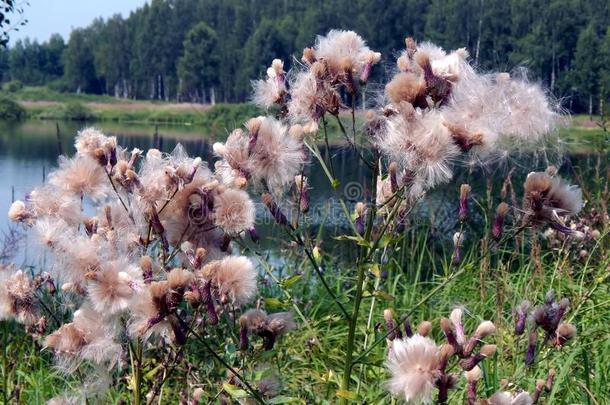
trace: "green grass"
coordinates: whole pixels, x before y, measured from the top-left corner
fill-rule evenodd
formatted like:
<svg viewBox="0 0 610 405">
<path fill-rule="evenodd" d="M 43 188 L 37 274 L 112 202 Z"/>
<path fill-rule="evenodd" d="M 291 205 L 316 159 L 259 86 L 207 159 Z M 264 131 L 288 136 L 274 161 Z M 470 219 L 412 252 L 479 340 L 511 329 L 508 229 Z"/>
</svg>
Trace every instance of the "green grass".
<svg viewBox="0 0 610 405">
<path fill-rule="evenodd" d="M 537 270 L 526 246 L 515 250 L 511 243 L 495 253 L 482 251 L 476 237 L 469 242 L 465 258 L 460 267 L 449 266 L 450 253 L 435 237 L 428 227 L 413 227 L 394 248 L 393 261 L 367 273 L 365 291 L 369 292 L 362 305 L 357 333 L 356 357 L 370 349 L 354 369 L 352 391 L 359 403 L 382 404 L 393 402 L 382 385 L 388 376 L 383 365 L 386 351 L 382 311 L 389 306 L 399 316 L 409 313 L 413 324 L 429 319 L 434 325 L 432 335 L 438 343 L 443 340 L 437 322 L 459 304 L 467 310 L 466 331 L 472 331 L 481 320 L 492 319 L 498 328 L 498 333 L 485 341 L 498 344 L 498 355 L 483 362 L 485 377 L 478 392 L 490 395 L 501 387 L 502 379 L 531 392 L 537 379 L 544 378 L 549 367 L 558 370 L 553 391 L 543 397 L 546 404 L 603 404 L 608 397 L 607 379 L 610 375 L 610 309 L 608 236 L 583 246 L 567 244 L 553 250 L 544 240 L 541 267 Z M 283 338 L 272 352 L 262 352 L 258 342 L 255 350 L 244 356 L 234 350 L 235 329 L 210 329 L 210 338 L 226 349 L 225 358 L 243 365 L 250 378 L 256 379 L 257 366 L 274 370 L 281 380 L 281 394 L 288 403 L 335 404 L 344 358 L 343 348 L 348 326 L 334 309 L 332 301 L 316 281 L 311 269 L 303 263 L 300 255 L 286 250 L 285 266 L 273 268 L 273 274 L 281 283 L 269 281 L 260 293 L 266 300 L 267 309 L 273 311 L 298 308 L 305 317 L 299 321 L 299 330 Z M 513 335 L 512 310 L 523 298 L 540 305 L 548 289 L 554 289 L 558 297 L 568 297 L 572 303 L 566 319 L 578 326 L 578 336 L 561 350 L 542 346 L 535 367 L 527 368 L 522 364 L 528 337 Z M 8 325 L 10 344 L 5 347 L 9 355 L 9 388 L 20 387 L 23 403 L 38 404 L 67 389 L 78 387 L 79 376 L 65 376 L 54 370 L 51 358 L 13 325 Z M 184 363 L 165 388 L 163 403 L 176 403 L 182 389 L 195 386 L 204 387 L 206 401 L 210 401 L 222 390 L 223 372 L 195 341 L 189 345 Z M 322 259 L 334 292 L 349 306 L 355 282 L 353 269 L 338 261 L 332 252 L 323 252 Z M 104 397 L 108 404 L 130 399 L 126 383 L 122 381 Z M 451 391 L 450 404 L 462 404 L 465 393 L 465 382 L 460 377 L 456 389 Z M 578 253 L 580 248 L 587 249 L 589 255 L 582 260 Z M 303 274 L 294 278 L 297 268 Z M 146 370 L 154 370 L 154 362 Z M 371 349 L 375 341 L 382 342 Z"/>
</svg>

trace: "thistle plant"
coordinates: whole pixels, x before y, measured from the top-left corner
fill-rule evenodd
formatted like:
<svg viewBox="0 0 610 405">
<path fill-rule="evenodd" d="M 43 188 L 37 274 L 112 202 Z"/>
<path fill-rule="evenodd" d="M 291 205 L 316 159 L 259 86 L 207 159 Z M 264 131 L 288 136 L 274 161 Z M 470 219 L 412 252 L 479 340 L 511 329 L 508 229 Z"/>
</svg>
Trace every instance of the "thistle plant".
<svg viewBox="0 0 610 405">
<path fill-rule="evenodd" d="M 373 357 L 373 350 L 386 342 L 388 347 L 385 363 L 388 373 L 387 391 L 412 403 L 448 403 L 450 394 L 463 378 L 467 404 L 532 404 L 553 387 L 553 372 L 529 393 L 516 389 L 485 393 L 478 388 L 486 361 L 499 351 L 492 339 L 498 328 L 488 319 L 471 328 L 464 323 L 465 308 L 457 307 L 445 318 L 411 326 L 409 315 L 445 285 L 441 283 L 415 307 L 384 313 L 388 333 L 373 340 L 361 335 L 363 299 L 380 294 L 379 286 L 369 289 L 369 277 L 392 259 L 410 217 L 431 190 L 452 180 L 457 167 L 508 165 L 525 150 L 549 144 L 562 115 L 539 85 L 506 73 L 480 73 L 470 63 L 465 48 L 447 52 L 433 44 L 408 38 L 373 109 L 361 115 L 355 108 L 376 75 L 382 55 L 369 48 L 357 33 L 334 29 L 303 50 L 302 57 L 286 72 L 285 61 L 273 60 L 263 79 L 253 82 L 253 101 L 268 110 L 268 116 L 253 117 L 212 147 L 217 161 L 208 165 L 179 146 L 171 153 L 122 149 L 115 139 L 91 128 L 78 132 L 74 157 L 62 157 L 47 183 L 11 206 L 9 217 L 32 229 L 42 245 L 54 253 L 54 268 L 33 278 L 14 268 L 0 272 L 0 319 L 17 319 L 56 356 L 60 368 L 70 373 L 87 366 L 95 371 L 96 381 L 109 382 L 116 373 L 128 375 L 135 405 L 155 401 L 167 378 L 149 380 L 151 358 L 169 374 L 189 341 L 201 346 L 227 371 L 222 399 L 233 389 L 243 390 L 242 400 L 263 403 L 276 389 L 271 380 L 248 381 L 244 364 L 216 349 L 211 336 L 218 331 L 239 350 L 244 359 L 254 350 L 270 351 L 303 320 L 297 297 L 290 296 L 294 311 L 273 313 L 258 300 L 259 270 L 242 247 L 258 240 L 255 204 L 260 202 L 292 247 L 312 271 L 346 330 L 337 395 L 343 404 L 358 396 L 353 389 L 357 367 Z M 567 238 L 585 238 L 585 234 L 568 223 L 583 207 L 582 193 L 549 170 L 530 173 L 524 180 L 523 199 L 519 205 L 512 183 L 508 202 L 508 179 L 494 213 L 490 236 L 494 247 L 480 253 L 501 262 L 507 258 L 503 248 L 524 232 L 537 237 L 540 227 L 549 227 Z M 332 235 L 350 246 L 353 253 L 347 270 L 354 280 L 342 294 L 332 287 L 320 245 L 309 226 L 311 181 L 306 168 L 313 159 L 320 164 L 342 212 L 349 234 Z M 532 313 L 526 302 L 515 309 L 515 335 L 527 334 L 526 364 L 533 365 L 540 341 L 560 348 L 575 336 L 575 325 L 562 321 L 569 304 L 550 298 Z M 331 124 L 368 171 L 356 201 L 348 201 L 341 192 L 331 153 L 323 154 L 319 145 L 329 148 Z M 460 185 L 451 263 L 444 284 L 465 272 L 465 247 L 473 244 L 468 227 L 480 205 L 470 184 Z M 45 288 L 55 300 L 68 300 L 78 307 L 66 323 L 40 299 Z M 190 402 L 199 403 L 204 393 L 195 389 Z M 92 392 L 82 391 L 80 399 L 90 397 Z"/>
</svg>

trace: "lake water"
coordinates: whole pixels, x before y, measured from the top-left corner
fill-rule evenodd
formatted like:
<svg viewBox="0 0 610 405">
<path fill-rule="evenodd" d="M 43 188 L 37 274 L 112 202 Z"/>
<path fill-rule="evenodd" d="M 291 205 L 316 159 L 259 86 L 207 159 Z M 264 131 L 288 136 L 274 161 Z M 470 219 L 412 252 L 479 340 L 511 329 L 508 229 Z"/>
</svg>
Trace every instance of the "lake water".
<svg viewBox="0 0 610 405">
<path fill-rule="evenodd" d="M 22 199 L 33 188 L 42 184 L 51 169 L 56 167 L 58 153 L 73 154 L 73 136 L 86 124 L 73 122 L 28 121 L 19 123 L 0 123 L 0 214 L 0 231 L 5 234 L 10 226 L 6 214 L 13 200 Z M 310 227 L 322 227 L 335 235 L 339 228 L 345 228 L 343 213 L 336 197 L 338 193 L 349 202 L 350 208 L 368 192 L 368 181 L 363 185 L 357 183 L 357 179 L 370 178 L 368 170 L 351 150 L 344 147 L 333 147 L 328 151 L 322 148 L 323 153 L 331 153 L 335 158 L 335 171 L 341 185 L 337 191 L 330 190 L 327 178 L 320 166 L 314 163 L 306 170 L 312 187 L 311 200 L 312 213 Z M 146 149 L 154 147 L 169 153 L 178 143 L 182 144 L 191 156 L 200 156 L 211 165 L 214 159 L 212 155 L 212 144 L 227 134 L 203 135 L 203 130 L 191 127 L 148 126 L 107 123 L 95 123 L 105 134 L 117 136 L 119 142 L 123 147 Z M 432 216 L 440 235 L 449 236 L 455 228 L 455 216 L 457 189 L 461 183 L 468 182 L 473 186 L 475 194 L 484 188 L 485 179 L 490 171 L 475 170 L 459 170 L 453 182 L 437 189 L 418 207 L 418 216 L 427 222 Z M 594 140 L 572 140 L 562 160 L 562 171 L 569 173 L 574 167 L 583 174 L 595 166 L 599 158 L 595 153 Z M 265 237 L 261 249 L 276 249 L 284 239 L 281 234 L 276 235 L 264 208 L 259 205 L 259 217 L 268 219 L 260 223 L 259 230 Z M 16 257 L 19 264 L 38 265 L 43 258 L 38 249 L 26 241 L 20 244 L 21 248 Z M 543 163 L 538 159 L 532 164 L 525 163 L 526 157 L 514 178 L 515 184 L 520 183 L 525 175 L 534 165 L 540 168 Z M 502 172 L 506 172 L 507 167 L 487 169 L 495 171 L 500 170 L 497 180 L 502 181 Z M 607 163 L 609 155 L 603 155 L 602 162 Z M 591 178 L 584 174 L 583 179 Z"/>
</svg>

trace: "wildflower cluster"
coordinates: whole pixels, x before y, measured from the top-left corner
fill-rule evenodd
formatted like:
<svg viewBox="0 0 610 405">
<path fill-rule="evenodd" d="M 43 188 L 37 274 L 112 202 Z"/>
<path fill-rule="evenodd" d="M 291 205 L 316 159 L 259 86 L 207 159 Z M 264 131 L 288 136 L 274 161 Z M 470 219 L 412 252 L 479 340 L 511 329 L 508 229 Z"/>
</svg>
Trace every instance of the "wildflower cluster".
<svg viewBox="0 0 610 405">
<path fill-rule="evenodd" d="M 543 333 L 543 343 L 557 348 L 561 348 L 576 335 L 577 330 L 573 324 L 561 321 L 569 310 L 569 301 L 566 297 L 558 301 L 554 301 L 554 292 L 550 289 L 545 298 L 545 303 L 529 312 L 529 301 L 523 301 L 515 311 L 515 334 L 520 335 L 525 334 L 528 322 L 528 343 L 525 360 L 525 366 L 533 366 L 536 354 L 539 349 L 538 342 L 538 329 L 541 329 Z"/>
<path fill-rule="evenodd" d="M 58 169 L 50 174 L 48 183 L 34 190 L 22 201 L 15 201 L 9 211 L 9 217 L 32 228 L 41 244 L 52 252 L 55 260 L 51 271 L 33 279 L 21 270 L 2 270 L 0 291 L 1 319 L 16 319 L 38 335 L 45 334 L 44 347 L 55 353 L 62 368 L 72 372 L 84 362 L 108 370 L 120 365 L 130 340 L 151 348 L 163 344 L 183 345 L 192 334 L 193 328 L 216 325 L 221 317 L 234 317 L 235 311 L 253 301 L 257 293 L 257 271 L 249 258 L 232 253 L 231 241 L 254 233 L 255 211 L 253 202 L 244 189 L 249 181 L 261 183 L 279 193 L 287 182 L 292 181 L 303 158 L 299 141 L 290 137 L 282 124 L 273 119 L 257 118 L 248 123 L 248 136 L 236 130 L 225 144 L 215 147 L 223 159 L 218 161 L 215 172 L 211 172 L 200 158 L 190 158 L 179 144 L 170 155 L 151 148 L 147 153 L 137 149 L 127 151 L 117 144 L 116 139 L 91 128 L 80 131 L 75 141 L 76 153 L 72 158 L 61 157 Z M 36 291 L 44 287 L 55 292 L 55 283 L 59 283 L 64 299 L 74 302 L 81 307 L 73 313 L 72 320 L 49 332 L 49 314 L 42 314 Z M 278 317 L 270 316 L 267 328 L 277 336 L 295 327 L 289 313 Z M 263 326 L 252 324 L 252 330 L 262 330 Z"/>
<path fill-rule="evenodd" d="M 370 345 L 354 360 L 361 303 L 366 294 L 376 297 L 380 290 L 367 285 L 368 272 L 397 261 L 390 255 L 408 224 L 407 215 L 429 190 L 452 179 L 457 165 L 487 165 L 547 139 L 559 122 L 560 114 L 539 86 L 507 73 L 480 73 L 469 63 L 466 49 L 447 52 L 432 44 L 407 38 L 392 75 L 358 135 L 356 101 L 365 91 L 382 56 L 368 47 L 363 39 L 352 31 L 332 30 L 303 51 L 300 64 L 285 72 L 283 60 L 273 60 L 263 79 L 253 82 L 254 102 L 278 114 L 252 118 L 213 146 L 216 161 L 212 170 L 199 158 L 190 158 L 180 145 L 171 153 L 122 149 L 115 140 L 94 129 L 81 130 L 76 139 L 76 153 L 72 158 L 60 157 L 59 168 L 50 175 L 49 182 L 10 207 L 9 217 L 34 229 L 42 245 L 53 251 L 54 264 L 49 273 L 34 278 L 14 269 L 0 272 L 0 319 L 18 319 L 34 335 L 45 335 L 44 344 L 68 371 L 77 369 L 84 362 L 106 372 L 125 362 L 127 349 L 136 368 L 142 366 L 142 350 L 169 346 L 166 362 L 180 357 L 173 348 L 183 347 L 190 337 L 198 339 L 227 370 L 227 383 L 256 401 L 278 391 L 275 378 L 260 379 L 255 389 L 230 363 L 211 349 L 203 332 L 225 328 L 242 353 L 272 350 L 280 337 L 297 327 L 290 312 L 267 313 L 259 306 L 245 310 L 257 297 L 257 271 L 253 262 L 234 248 L 246 238 L 258 241 L 254 203 L 247 191 L 255 192 L 295 249 L 311 266 L 348 327 L 344 370 L 339 387 L 343 404 L 350 395 L 353 367 L 384 338 Z M 487 399 L 476 387 L 482 376 L 481 362 L 497 353 L 497 346 L 487 342 L 496 331 L 495 323 L 484 321 L 470 331 L 463 323 L 464 309 L 457 308 L 439 322 L 445 343 L 438 345 L 432 338 L 432 322 L 421 322 L 413 332 L 410 322 L 397 326 L 391 309 L 384 312 L 387 327 L 389 391 L 413 403 L 430 403 L 436 391 L 437 403 L 444 405 L 464 374 L 468 404 L 531 404 L 552 388 L 554 371 L 532 393 L 503 389 Z M 355 243 L 355 284 L 341 297 L 329 286 L 320 243 L 305 225 L 310 209 L 310 180 L 305 171 L 311 156 L 315 157 L 335 190 L 338 184 L 330 152 L 324 158 L 316 143 L 322 139 L 329 150 L 328 119 L 333 119 L 349 145 L 371 172 L 371 184 L 364 184 L 350 215 L 348 204 L 338 198 L 352 233 L 336 239 Z M 568 221 L 583 208 L 582 191 L 562 180 L 553 167 L 544 172 L 531 172 L 525 180 L 522 204 L 518 204 L 510 173 L 503 187 L 488 238 L 496 249 L 509 236 L 542 226 L 577 238 L 594 237 L 591 229 Z M 522 334 L 529 323 L 528 365 L 533 363 L 540 329 L 546 342 L 560 348 L 575 335 L 575 326 L 562 321 L 569 305 L 565 299 L 555 302 L 551 294 L 544 305 L 530 313 L 526 302 L 515 311 L 515 333 Z M 57 282 L 64 297 L 79 304 L 70 321 L 49 332 L 48 315 L 42 313 L 37 293 L 44 288 L 54 293 Z M 453 263 L 461 273 L 466 239 L 464 228 L 471 218 L 473 187 L 461 184 L 457 217 L 460 230 L 453 235 Z M 349 135 L 341 115 L 351 110 L 352 130 Z M 153 400 L 165 380 L 153 383 L 148 399 Z M 195 389 L 191 403 L 199 402 L 204 392 Z M 134 396 L 139 404 L 140 387 L 134 382 Z M 300 299 L 284 291 L 296 308 Z"/>
<path fill-rule="evenodd" d="M 460 378 L 458 372 L 463 374 L 466 386 L 466 398 L 464 402 L 469 405 L 484 404 L 492 405 L 529 404 L 536 403 L 543 392 L 551 390 L 555 371 L 550 369 L 548 379 L 538 383 L 532 395 L 525 391 L 510 392 L 506 391 L 499 391 L 490 397 L 479 397 L 477 386 L 483 375 L 480 363 L 496 354 L 497 348 L 496 344 L 485 344 L 484 340 L 497 332 L 495 325 L 489 321 L 482 321 L 470 336 L 466 334 L 463 321 L 464 309 L 455 307 L 448 318 L 440 318 L 440 327 L 446 343 L 439 345 L 430 337 L 432 330 L 432 323 L 424 321 L 419 324 L 414 332 L 408 319 L 404 323 L 404 336 L 402 327 L 397 325 L 392 311 L 387 309 L 383 312 L 388 333 L 387 337 L 388 349 L 386 364 L 391 375 L 387 385 L 392 394 L 403 397 L 409 403 L 431 403 L 436 392 L 436 404 L 446 404 L 449 397 L 449 390 L 456 388 Z"/>
</svg>

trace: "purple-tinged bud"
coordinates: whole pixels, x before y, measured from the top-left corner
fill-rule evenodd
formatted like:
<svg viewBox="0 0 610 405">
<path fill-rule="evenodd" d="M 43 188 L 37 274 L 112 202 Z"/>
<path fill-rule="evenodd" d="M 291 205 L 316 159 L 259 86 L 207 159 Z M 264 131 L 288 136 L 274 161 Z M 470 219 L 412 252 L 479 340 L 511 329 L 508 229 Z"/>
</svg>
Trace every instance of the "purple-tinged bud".
<svg viewBox="0 0 610 405">
<path fill-rule="evenodd" d="M 56 286 L 52 278 L 48 277 L 46 280 L 47 289 L 50 295 L 55 295 L 55 294 L 57 290 Z"/>
<path fill-rule="evenodd" d="M 515 317 L 515 335 L 521 335 L 524 333 L 525 329 L 528 312 L 529 307 L 530 303 L 525 299 L 518 307 L 515 312 L 516 312 Z"/>
<path fill-rule="evenodd" d="M 241 316 L 239 320 L 240 326 L 240 340 L 239 349 L 243 351 L 247 350 L 249 346 L 248 331 L 248 322 L 247 317 L 243 316 Z"/>
<path fill-rule="evenodd" d="M 405 333 L 408 338 L 409 336 L 409 338 L 413 336 L 413 332 L 411 324 L 409 319 L 407 317 L 404 322 Z"/>
<path fill-rule="evenodd" d="M 557 347 L 561 347 L 563 346 L 576 335 L 577 331 L 575 326 L 573 324 L 565 323 L 560 323 L 556 331 L 556 335 L 555 346 Z"/>
<path fill-rule="evenodd" d="M 265 329 L 258 332 L 258 335 L 262 337 L 263 339 L 263 349 L 266 351 L 272 350 L 274 346 L 276 339 L 276 335 L 271 331 L 267 329 Z"/>
<path fill-rule="evenodd" d="M 191 168 L 185 180 L 185 184 L 191 183 L 193 180 L 197 171 L 201 165 L 202 164 L 202 160 L 199 156 L 193 160 Z"/>
<path fill-rule="evenodd" d="M 528 345 L 525 358 L 525 365 L 529 367 L 530 366 L 534 363 L 535 358 L 536 354 L 537 340 L 538 337 L 536 332 L 534 328 L 530 333 L 528 337 Z"/>
<path fill-rule="evenodd" d="M 444 373 L 447 367 L 450 358 L 456 353 L 455 349 L 452 345 L 448 344 L 443 344 L 440 349 L 439 358 L 440 356 L 439 370 Z"/>
<path fill-rule="evenodd" d="M 470 185 L 466 184 L 462 184 L 460 187 L 459 213 L 458 215 L 460 222 L 464 222 L 467 218 L 469 213 L 468 202 L 468 198 L 471 191 Z"/>
<path fill-rule="evenodd" d="M 365 204 L 361 202 L 357 202 L 355 208 L 356 213 L 355 226 L 357 231 L 361 236 L 364 235 L 366 227 L 365 225 L 366 217 L 366 213 L 367 209 Z"/>
<path fill-rule="evenodd" d="M 545 386 L 547 392 L 551 392 L 556 374 L 556 370 L 551 368 L 548 373 L 548 374 Z"/>
<path fill-rule="evenodd" d="M 446 374 L 442 373 L 438 378 L 436 382 L 436 385 L 438 389 L 438 394 L 436 404 L 441 405 L 448 405 L 448 393 L 450 389 L 454 388 L 457 381 L 457 377 L 452 374 Z"/>
<path fill-rule="evenodd" d="M 193 269 L 194 269 L 198 268 L 195 266 L 197 261 L 194 248 L 193 247 L 192 243 L 191 243 L 187 241 L 182 243 L 180 247 L 182 252 L 183 252 L 190 264 Z"/>
<path fill-rule="evenodd" d="M 531 395 L 532 403 L 532 404 L 536 404 L 539 400 L 542 393 L 545 389 L 546 380 L 542 379 L 538 379 L 536 382 L 535 390 L 533 394 Z"/>
<path fill-rule="evenodd" d="M 399 328 L 397 328 L 394 320 L 393 311 L 390 309 L 386 309 L 382 312 L 385 320 L 386 326 L 388 333 L 387 340 L 402 339 L 402 333 Z"/>
<path fill-rule="evenodd" d="M 158 314 L 155 315 L 147 320 L 146 329 L 149 329 L 154 326 L 160 322 L 164 319 L 164 316 L 158 313 Z"/>
<path fill-rule="evenodd" d="M 231 238 L 228 234 L 224 234 L 223 236 L 219 247 L 222 252 L 230 252 L 230 243 L 232 239 Z"/>
<path fill-rule="evenodd" d="M 372 69 L 372 64 L 370 63 L 366 63 L 360 76 L 360 82 L 363 84 L 367 83 L 368 80 Z"/>
<path fill-rule="evenodd" d="M 562 298 L 557 304 L 552 307 L 554 311 L 553 310 L 554 313 L 552 321 L 554 325 L 558 325 L 563 317 L 567 311 L 569 307 L 569 299 L 565 298 Z"/>
<path fill-rule="evenodd" d="M 381 58 L 381 54 L 377 52 L 369 51 L 365 58 L 365 63 L 363 69 L 359 78 L 360 83 L 364 85 L 368 82 L 372 70 L 372 66 L 378 63 Z"/>
<path fill-rule="evenodd" d="M 108 164 L 112 167 L 114 167 L 117 163 L 117 158 L 116 147 L 111 147 L 109 155 Z"/>
<path fill-rule="evenodd" d="M 306 213 L 309 209 L 308 183 L 308 178 L 302 175 L 296 175 L 295 178 L 295 182 L 296 188 L 298 195 L 299 205 L 301 212 Z"/>
<path fill-rule="evenodd" d="M 460 353 L 461 351 L 461 347 L 457 341 L 456 335 L 452 327 L 451 322 L 448 318 L 441 318 L 440 322 L 440 326 L 446 338 L 448 343 L 455 349 L 455 352 Z"/>
<path fill-rule="evenodd" d="M 468 371 L 472 370 L 476 366 L 485 358 L 493 356 L 497 350 L 497 345 L 489 344 L 491 345 L 484 345 L 479 352 L 468 358 L 460 360 L 460 365 L 464 371 Z"/>
<path fill-rule="evenodd" d="M 498 206 L 496 210 L 496 216 L 492 228 L 492 236 L 496 241 L 500 240 L 502 236 L 505 217 L 507 213 L 509 208 L 507 204 L 502 201 Z"/>
<path fill-rule="evenodd" d="M 492 334 L 496 331 L 495 325 L 490 321 L 483 321 L 477 328 L 473 334 L 464 347 L 464 355 L 470 355 L 478 343 L 482 341 L 486 337 Z"/>
<path fill-rule="evenodd" d="M 273 199 L 271 195 L 267 193 L 263 193 L 262 198 L 263 203 L 266 205 L 271 214 L 279 225 L 287 225 L 288 223 L 287 219 Z"/>
<path fill-rule="evenodd" d="M 461 308 L 455 308 L 450 315 L 450 319 L 454 327 L 457 341 L 461 345 L 465 344 L 466 339 L 462 319 L 463 311 Z"/>
<path fill-rule="evenodd" d="M 254 243 L 258 243 L 260 239 L 260 238 L 257 231 L 255 227 L 254 226 L 250 228 L 249 227 L 248 232 L 249 234 L 251 239 Z"/>
<path fill-rule="evenodd" d="M 215 309 L 214 302 L 211 291 L 211 282 L 209 281 L 204 284 L 202 295 L 202 301 L 206 304 L 207 316 L 207 323 L 210 325 L 216 325 L 218 322 L 218 317 Z"/>
<path fill-rule="evenodd" d="M 169 321 L 172 331 L 174 335 L 174 340 L 176 344 L 181 346 L 185 344 L 187 339 L 186 334 L 182 326 L 179 322 L 174 315 L 166 317 Z"/>
<path fill-rule="evenodd" d="M 147 212 L 150 223 L 154 231 L 160 236 L 162 245 L 166 251 L 169 249 L 169 245 L 167 239 L 165 235 L 165 230 L 161 222 L 157 211 L 154 206 L 148 209 Z"/>
<path fill-rule="evenodd" d="M 148 256 L 142 256 L 140 259 L 139 264 L 142 271 L 143 280 L 145 284 L 149 284 L 152 282 L 153 278 L 153 266 L 152 259 Z"/>
<path fill-rule="evenodd" d="M 458 265 L 462 260 L 462 247 L 464 239 L 464 232 L 456 232 L 453 236 L 454 251 L 453 252 L 453 264 Z"/>
<path fill-rule="evenodd" d="M 432 325 L 431 322 L 427 321 L 422 321 L 417 327 L 417 333 L 421 336 L 425 337 L 429 335 L 432 329 Z"/>
<path fill-rule="evenodd" d="M 258 139 L 258 135 L 262 121 L 263 121 L 262 117 L 251 118 L 246 124 L 246 128 L 248 129 L 249 140 L 248 147 L 248 155 L 252 154 L 256 145 Z"/>
<path fill-rule="evenodd" d="M 480 379 L 482 375 L 482 371 L 479 366 L 475 366 L 472 370 L 465 372 L 465 376 L 467 381 L 467 402 L 466 400 L 467 405 L 477 405 L 477 384 Z"/>
</svg>

